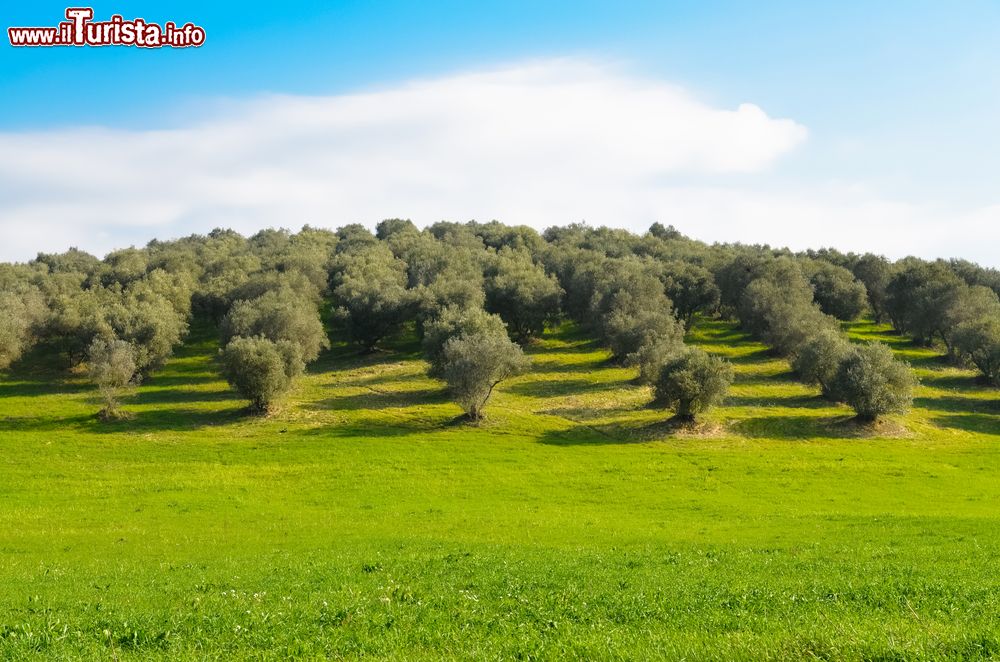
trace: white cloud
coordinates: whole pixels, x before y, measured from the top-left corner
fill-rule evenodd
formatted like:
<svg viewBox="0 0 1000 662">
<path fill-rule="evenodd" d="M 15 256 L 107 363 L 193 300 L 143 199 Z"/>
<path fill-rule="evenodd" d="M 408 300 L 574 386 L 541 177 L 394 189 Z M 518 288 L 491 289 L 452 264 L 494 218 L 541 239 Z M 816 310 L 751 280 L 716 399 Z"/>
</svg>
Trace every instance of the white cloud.
<svg viewBox="0 0 1000 662">
<path fill-rule="evenodd" d="M 848 248 L 919 253 L 929 248 L 903 230 L 923 218 L 919 208 L 867 198 L 851 189 L 773 193 L 738 184 L 745 175 L 763 172 L 806 140 L 807 129 L 792 120 L 772 118 L 749 102 L 734 109 L 712 108 L 676 86 L 625 74 L 613 68 L 567 59 L 529 63 L 492 71 L 416 81 L 384 90 L 325 97 L 276 96 L 232 104 L 225 115 L 180 128 L 148 132 L 86 128 L 0 135 L 0 259 L 27 259 L 39 250 L 62 250 L 72 244 L 99 253 L 124 245 L 228 226 L 248 233 L 265 226 L 338 225 L 403 215 L 423 225 L 439 220 L 496 219 L 541 227 L 580 220 L 643 229 L 656 220 L 670 222 L 697 238 L 790 244 L 797 247 L 835 243 Z"/>
</svg>

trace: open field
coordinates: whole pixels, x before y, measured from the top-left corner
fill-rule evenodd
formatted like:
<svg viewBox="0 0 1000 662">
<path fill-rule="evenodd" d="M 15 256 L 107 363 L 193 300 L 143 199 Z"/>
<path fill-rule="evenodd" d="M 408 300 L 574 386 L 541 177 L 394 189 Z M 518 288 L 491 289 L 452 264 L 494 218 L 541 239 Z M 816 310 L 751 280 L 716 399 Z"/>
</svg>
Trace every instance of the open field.
<svg viewBox="0 0 1000 662">
<path fill-rule="evenodd" d="M 99 423 L 89 388 L 59 373 L 19 368 L 0 383 L 0 658 L 135 659 L 337 657 L 480 658 L 974 659 L 1000 655 L 1000 397 L 963 371 L 869 323 L 849 326 L 852 338 L 884 339 L 914 365 L 921 380 L 913 412 L 870 438 L 849 422 L 849 409 L 830 405 L 792 377 L 786 364 L 724 322 L 702 322 L 689 340 L 732 359 L 739 375 L 725 406 L 712 411 L 702 434 L 671 434 L 665 412 L 647 407 L 649 390 L 632 384 L 633 372 L 607 364 L 607 353 L 570 326 L 548 333 L 532 350 L 534 371 L 501 385 L 482 426 L 461 425 L 439 382 L 427 378 L 416 341 L 399 340 L 392 351 L 361 357 L 340 344 L 310 368 L 278 413 L 262 420 L 242 416 L 243 405 L 216 373 L 214 333 L 202 329 L 126 403 L 134 421 Z"/>
</svg>

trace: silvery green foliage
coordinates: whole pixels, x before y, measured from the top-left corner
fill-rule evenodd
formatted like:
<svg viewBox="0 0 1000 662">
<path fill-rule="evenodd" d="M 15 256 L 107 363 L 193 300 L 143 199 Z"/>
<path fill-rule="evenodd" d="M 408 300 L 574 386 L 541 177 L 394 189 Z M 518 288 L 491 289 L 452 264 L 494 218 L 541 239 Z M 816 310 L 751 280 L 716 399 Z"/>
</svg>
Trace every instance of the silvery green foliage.
<svg viewBox="0 0 1000 662">
<path fill-rule="evenodd" d="M 973 364 L 988 381 L 995 386 L 1000 386 L 1000 304 L 982 311 L 981 315 L 963 322 L 955 330 L 955 343 L 960 354 Z"/>
<path fill-rule="evenodd" d="M 895 359 L 891 351 L 886 345 L 877 342 L 853 348 L 841 363 L 831 385 L 834 396 L 854 409 L 860 420 L 873 421 L 886 414 L 906 413 L 912 405 L 913 391 L 917 381 L 910 366 L 906 363 Z"/>
<path fill-rule="evenodd" d="M 504 246 L 489 264 L 485 285 L 487 310 L 497 314 L 503 319 L 512 337 L 521 343 L 542 334 L 546 326 L 558 319 L 563 291 L 555 277 L 546 274 L 543 266 L 535 263 L 527 249 L 513 249 Z"/>
<path fill-rule="evenodd" d="M 482 418 L 485 406 L 497 385 L 503 381 L 526 370 L 530 362 L 518 345 L 509 340 L 505 332 L 500 333 L 494 332 L 466 333 L 450 339 L 445 343 L 442 354 L 442 375 L 455 402 L 474 420 Z"/>
<path fill-rule="evenodd" d="M 315 360 L 322 350 L 330 346 L 315 304 L 306 299 L 296 296 L 295 292 L 285 289 L 268 291 L 254 299 L 236 301 L 221 324 L 223 343 L 228 343 L 230 339 L 237 336 L 248 337 L 260 336 L 275 342 L 286 341 L 298 344 L 303 362 L 309 363 Z"/>
<path fill-rule="evenodd" d="M 112 337 L 108 338 L 99 337 L 93 340 L 88 350 L 87 369 L 88 377 L 97 387 L 104 404 L 101 415 L 106 418 L 115 418 L 119 416 L 120 400 L 122 393 L 138 381 L 136 354 L 135 347 L 127 341 Z"/>
<path fill-rule="evenodd" d="M 664 284 L 665 293 L 672 302 L 675 314 L 684 324 L 689 329 L 696 313 L 711 313 L 718 308 L 720 301 L 720 292 L 710 271 L 701 266 L 677 260 L 664 263 L 661 278 Z"/>
<path fill-rule="evenodd" d="M 857 319 L 867 308 L 867 289 L 848 269 L 818 260 L 811 262 L 809 268 L 809 280 L 814 290 L 815 301 L 823 312 L 838 319 L 848 321 Z"/>
<path fill-rule="evenodd" d="M 304 368 L 300 347 L 295 343 L 285 340 L 274 341 L 260 336 L 246 338 L 237 336 L 231 340 L 221 352 L 222 371 L 229 384 L 248 400 L 252 411 L 262 413 L 271 408 L 276 400 L 289 389 L 294 378 L 301 374 Z"/>
<path fill-rule="evenodd" d="M 479 308 L 461 308 L 457 306 L 450 306 L 440 311 L 438 315 L 426 324 L 423 345 L 425 356 L 430 364 L 429 375 L 437 377 L 443 376 L 444 367 L 444 347 L 450 339 L 464 335 L 472 335 L 483 334 L 500 337 L 507 333 L 503 322 L 499 316 L 489 313 Z"/>
<path fill-rule="evenodd" d="M 44 302 L 38 290 L 32 287 L 26 287 L 21 292 L 9 291 L 0 291 L 0 370 L 4 370 L 21 357 L 34 341 L 38 329 L 44 321 L 46 314 Z"/>
<path fill-rule="evenodd" d="M 355 238 L 362 248 L 345 252 L 338 256 L 335 267 L 333 298 L 336 308 L 335 313 L 350 339 L 368 351 L 373 350 L 381 340 L 395 331 L 409 316 L 412 309 L 413 297 L 406 287 L 407 282 L 406 265 L 392 254 L 391 250 L 383 243 L 368 245 L 364 239 Z"/>
<path fill-rule="evenodd" d="M 678 418 L 692 420 L 698 415 L 723 401 L 734 378 L 734 373 L 730 364 L 725 360 L 711 356 L 702 350 L 694 348 L 688 348 L 666 360 L 654 385 L 654 389 L 657 403 L 674 410 Z"/>
<path fill-rule="evenodd" d="M 853 351 L 850 342 L 840 333 L 832 329 L 822 329 L 801 343 L 792 359 L 791 364 L 794 370 L 805 383 L 819 385 L 825 396 L 832 396 L 831 386 L 842 361 Z"/>
</svg>

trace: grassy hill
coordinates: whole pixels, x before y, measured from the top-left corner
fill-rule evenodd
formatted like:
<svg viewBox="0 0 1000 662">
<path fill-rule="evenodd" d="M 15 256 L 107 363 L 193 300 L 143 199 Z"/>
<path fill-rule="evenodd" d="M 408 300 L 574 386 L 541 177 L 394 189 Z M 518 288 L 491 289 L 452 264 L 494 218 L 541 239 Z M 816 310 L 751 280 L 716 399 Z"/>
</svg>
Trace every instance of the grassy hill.
<svg viewBox="0 0 1000 662">
<path fill-rule="evenodd" d="M 607 354 L 570 325 L 549 333 L 531 351 L 534 370 L 500 386 L 482 426 L 464 425 L 437 381 L 429 379 L 413 338 L 369 357 L 338 345 L 311 368 L 276 415 L 249 419 L 214 367 L 214 335 L 203 328 L 126 403 L 135 420 L 102 424 L 89 388 L 30 359 L 0 382 L 0 658 L 201 659 L 381 656 L 400 659 L 485 658 L 968 659 L 1000 655 L 1000 509 L 1000 401 L 995 390 L 977 386 L 973 373 L 953 368 L 872 324 L 850 325 L 851 338 L 888 340 L 922 379 L 913 413 L 872 434 L 851 424 L 849 409 L 830 405 L 792 377 L 786 364 L 724 322 L 696 326 L 689 340 L 733 360 L 738 376 L 728 400 L 698 432 L 672 432 L 665 412 L 648 407 L 649 390 L 632 384 L 633 372 L 608 364 Z"/>
</svg>

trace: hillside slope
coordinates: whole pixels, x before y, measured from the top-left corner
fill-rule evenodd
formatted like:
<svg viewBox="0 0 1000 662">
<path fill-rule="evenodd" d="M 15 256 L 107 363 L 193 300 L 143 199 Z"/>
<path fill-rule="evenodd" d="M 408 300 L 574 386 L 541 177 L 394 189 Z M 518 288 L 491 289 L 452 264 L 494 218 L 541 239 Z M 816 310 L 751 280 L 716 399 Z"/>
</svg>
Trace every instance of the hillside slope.
<svg viewBox="0 0 1000 662">
<path fill-rule="evenodd" d="M 212 333 L 202 330 L 126 403 L 135 420 L 110 424 L 97 421 L 92 395 L 82 380 L 63 379 L 27 360 L 0 384 L 0 658 L 37 655 L 143 659 L 377 655 L 402 659 L 451 657 L 768 658 L 981 657 L 1000 654 L 1000 583 L 994 565 L 1000 550 L 1000 406 L 994 390 L 977 386 L 972 372 L 952 368 L 871 324 L 851 325 L 851 337 L 888 340 L 922 378 L 913 412 L 872 438 L 849 422 L 849 409 L 830 405 L 792 377 L 786 364 L 724 322 L 703 322 L 690 340 L 735 362 L 738 378 L 727 401 L 698 433 L 672 434 L 664 411 L 649 407 L 649 390 L 632 384 L 633 372 L 608 364 L 607 354 L 570 325 L 548 333 L 532 350 L 533 371 L 502 385 L 482 426 L 461 425 L 439 382 L 427 378 L 415 340 L 402 340 L 389 352 L 360 357 L 341 344 L 312 366 L 276 415 L 247 419 L 241 402 L 216 374 Z"/>
</svg>

